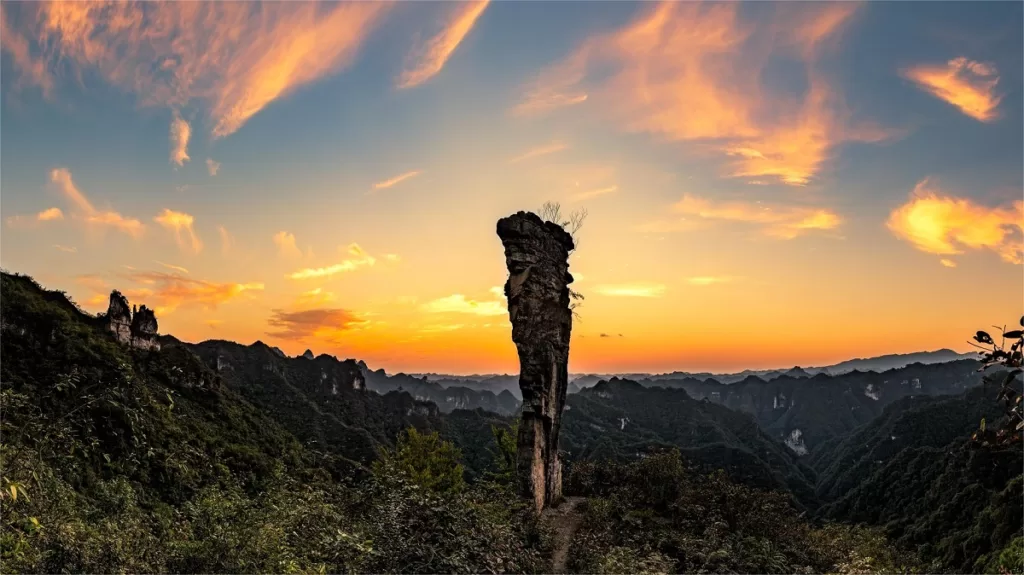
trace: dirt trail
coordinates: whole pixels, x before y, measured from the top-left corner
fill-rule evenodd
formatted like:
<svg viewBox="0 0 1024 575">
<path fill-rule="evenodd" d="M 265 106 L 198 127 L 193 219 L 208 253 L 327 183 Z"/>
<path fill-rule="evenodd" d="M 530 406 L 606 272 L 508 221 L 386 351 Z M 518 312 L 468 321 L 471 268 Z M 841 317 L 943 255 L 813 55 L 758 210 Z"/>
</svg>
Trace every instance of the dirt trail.
<svg viewBox="0 0 1024 575">
<path fill-rule="evenodd" d="M 582 516 L 577 507 L 586 499 L 581 497 L 567 497 L 555 508 L 544 509 L 543 516 L 554 531 L 554 547 L 552 555 L 552 573 L 566 573 L 566 567 L 570 544 L 582 521 Z"/>
</svg>

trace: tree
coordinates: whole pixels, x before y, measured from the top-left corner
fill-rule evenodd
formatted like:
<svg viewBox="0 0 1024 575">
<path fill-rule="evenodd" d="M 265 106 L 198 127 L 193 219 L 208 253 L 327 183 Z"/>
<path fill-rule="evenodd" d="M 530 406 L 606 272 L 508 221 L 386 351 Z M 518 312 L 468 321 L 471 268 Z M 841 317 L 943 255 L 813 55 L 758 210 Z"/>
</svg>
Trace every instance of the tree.
<svg viewBox="0 0 1024 575">
<path fill-rule="evenodd" d="M 542 220 L 554 223 L 562 227 L 572 237 L 574 245 L 572 252 L 578 247 L 579 242 L 578 233 L 582 226 L 588 214 L 587 210 L 583 208 L 574 211 L 567 215 L 567 219 L 562 215 L 560 203 L 547 201 L 543 204 L 537 214 Z"/>
<path fill-rule="evenodd" d="M 439 492 L 459 492 L 464 488 L 463 466 L 460 462 L 462 452 L 450 442 L 441 440 L 437 432 L 422 434 L 411 426 L 405 433 L 399 436 L 395 450 L 387 449 L 373 465 L 374 474 L 379 477 L 398 474 L 414 484 L 427 489 Z"/>
<path fill-rule="evenodd" d="M 560 203 L 548 201 L 543 204 L 537 214 L 541 219 L 561 226 L 572 237 L 574 247 L 570 250 L 570 254 L 575 252 L 579 245 L 579 232 L 588 213 L 584 207 L 570 213 L 566 219 L 562 214 Z M 570 309 L 578 320 L 580 316 L 576 310 L 585 299 L 583 294 L 570 288 L 569 293 L 571 300 Z"/>
<path fill-rule="evenodd" d="M 978 331 L 973 338 L 976 343 L 971 344 L 981 349 L 980 353 L 983 364 L 979 371 L 985 371 L 994 366 L 1000 366 L 1005 369 L 984 375 L 983 384 L 999 384 L 997 400 L 1003 403 L 1006 416 L 1002 424 L 995 429 L 990 429 L 983 418 L 979 430 L 973 434 L 972 439 L 982 445 L 996 445 L 1003 446 L 1021 442 L 1024 437 L 1024 417 L 1021 392 L 1015 385 L 1024 365 L 1024 330 L 1020 329 L 1008 331 L 1003 327 L 994 326 L 1001 331 L 1000 343 L 996 343 L 993 337 L 985 331 Z M 1020 325 L 1024 328 L 1024 316 L 1020 320 Z"/>
</svg>

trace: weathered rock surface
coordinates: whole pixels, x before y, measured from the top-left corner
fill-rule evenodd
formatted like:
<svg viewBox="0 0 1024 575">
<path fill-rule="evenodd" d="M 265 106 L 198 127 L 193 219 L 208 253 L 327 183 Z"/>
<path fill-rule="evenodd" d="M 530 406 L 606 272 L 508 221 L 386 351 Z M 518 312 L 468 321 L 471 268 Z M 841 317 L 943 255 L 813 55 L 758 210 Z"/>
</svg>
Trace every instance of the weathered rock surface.
<svg viewBox="0 0 1024 575">
<path fill-rule="evenodd" d="M 144 305 L 137 309 L 135 307 L 129 308 L 127 297 L 114 289 L 111 293 L 106 317 L 108 328 L 120 343 L 141 349 L 147 349 L 160 350 L 160 344 L 158 340 L 158 324 L 154 312 Z"/>
<path fill-rule="evenodd" d="M 123 344 L 130 345 L 131 339 L 131 331 L 132 313 L 126 297 L 122 295 L 119 291 L 113 290 L 110 295 L 107 315 L 108 327 L 118 341 Z"/>
<path fill-rule="evenodd" d="M 558 439 L 562 409 L 565 403 L 568 381 L 567 367 L 572 318 L 568 285 L 574 280 L 568 270 L 568 256 L 574 245 L 572 238 L 560 225 L 544 221 L 533 213 L 519 212 L 497 222 L 497 233 L 505 247 L 506 265 L 510 275 L 504 287 L 511 322 L 513 327 L 512 338 L 517 347 L 520 363 L 519 383 L 523 398 L 522 422 L 519 429 L 517 473 L 520 492 L 533 500 L 538 511 L 561 498 L 561 465 L 558 452 Z"/>
</svg>

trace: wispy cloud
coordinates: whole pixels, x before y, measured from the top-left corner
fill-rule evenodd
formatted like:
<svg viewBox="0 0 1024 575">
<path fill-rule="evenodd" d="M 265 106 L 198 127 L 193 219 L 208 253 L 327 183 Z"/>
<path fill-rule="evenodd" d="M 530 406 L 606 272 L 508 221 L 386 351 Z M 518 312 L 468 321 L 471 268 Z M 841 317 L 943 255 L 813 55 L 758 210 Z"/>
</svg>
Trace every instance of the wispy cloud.
<svg viewBox="0 0 1024 575">
<path fill-rule="evenodd" d="M 793 7 L 775 4 L 772 15 L 759 27 L 740 18 L 740 3 L 665 2 L 651 5 L 640 17 L 618 30 L 589 37 L 570 55 L 540 73 L 527 87 L 516 113 L 536 113 L 585 101 L 605 121 L 612 121 L 627 132 L 646 133 L 662 141 L 695 142 L 723 155 L 727 176 L 767 178 L 793 185 L 807 185 L 841 142 L 878 141 L 892 137 L 886 130 L 868 126 L 853 126 L 842 100 L 816 66 L 857 10 L 856 4 L 840 3 Z M 805 64 L 809 87 L 801 97 L 771 91 L 760 81 L 771 54 L 785 54 Z"/>
<path fill-rule="evenodd" d="M 373 185 L 373 190 L 387 189 L 403 181 L 419 175 L 423 172 L 419 170 L 411 171 L 377 183 Z"/>
<path fill-rule="evenodd" d="M 162 226 L 174 232 L 176 240 L 179 246 L 183 248 L 190 248 L 193 252 L 198 253 L 202 250 L 203 244 L 193 229 L 194 217 L 186 213 L 176 211 L 165 208 L 154 220 Z"/>
<path fill-rule="evenodd" d="M 631 283 L 629 284 L 606 284 L 595 286 L 594 291 L 601 295 L 615 297 L 637 297 L 650 298 L 659 297 L 663 295 L 667 289 L 665 285 L 656 283 Z"/>
<path fill-rule="evenodd" d="M 74 183 L 70 171 L 65 168 L 52 169 L 50 176 L 51 181 L 75 208 L 75 216 L 89 225 L 100 228 L 110 227 L 136 238 L 142 235 L 144 228 L 143 224 L 137 219 L 125 217 L 118 212 L 97 210 Z"/>
<path fill-rule="evenodd" d="M 956 107 L 963 113 L 982 122 L 992 122 L 999 118 L 998 107 L 1002 97 L 995 92 L 999 79 L 998 72 L 994 65 L 977 62 L 964 57 L 960 57 L 949 61 L 944 65 L 920 65 L 903 71 L 903 75 L 915 83 L 922 89 Z"/>
<path fill-rule="evenodd" d="M 433 324 L 431 325 L 424 326 L 418 329 L 418 333 L 429 334 L 444 333 L 458 330 L 463 328 L 466 324 Z"/>
<path fill-rule="evenodd" d="M 724 283 L 729 283 L 735 280 L 736 278 L 729 276 L 697 276 L 688 278 L 687 281 L 690 285 L 699 286 L 707 286 Z"/>
<path fill-rule="evenodd" d="M 829 209 L 809 207 L 735 201 L 717 202 L 685 193 L 682 200 L 674 205 L 672 209 L 677 213 L 692 217 L 681 221 L 680 229 L 692 229 L 701 222 L 722 221 L 739 222 L 758 225 L 766 235 L 790 240 L 813 230 L 830 230 L 839 226 L 842 220 L 839 215 Z M 668 224 L 665 229 L 658 231 L 672 231 Z"/>
<path fill-rule="evenodd" d="M 170 273 L 133 270 L 126 276 L 132 281 L 146 287 L 122 291 L 130 299 L 140 299 L 154 308 L 158 314 L 171 312 L 180 307 L 187 306 L 199 306 L 206 309 L 214 309 L 219 305 L 264 289 L 264 285 L 258 282 L 244 283 L 222 283 L 190 278 L 178 273 Z"/>
<path fill-rule="evenodd" d="M 316 306 L 321 306 L 335 299 L 335 294 L 322 288 L 318 287 L 301 293 L 297 296 L 295 304 L 299 307 Z"/>
<path fill-rule="evenodd" d="M 213 160 L 212 158 L 206 158 L 206 164 L 209 175 L 212 177 L 217 175 L 221 166 L 221 163 Z"/>
<path fill-rule="evenodd" d="M 190 158 L 187 152 L 187 148 L 191 134 L 191 125 L 175 111 L 170 126 L 170 162 L 180 167 Z"/>
<path fill-rule="evenodd" d="M 306 85 L 346 68 L 354 59 L 363 43 L 392 4 L 381 2 L 322 3 L 316 2 L 263 3 L 223 2 L 197 3 L 173 2 L 58 2 L 42 4 L 32 10 L 18 10 L 19 22 L 5 22 L 3 48 L 12 54 L 20 75 L 18 81 L 36 84 L 51 94 L 59 77 L 48 71 L 68 66 L 77 78 L 85 71 L 92 71 L 111 84 L 136 95 L 142 106 L 162 106 L 176 111 L 196 100 L 207 108 L 214 138 L 229 136 L 270 103 Z M 17 34 L 7 35 L 7 29 L 17 27 Z"/>
<path fill-rule="evenodd" d="M 461 294 L 453 294 L 453 295 L 436 299 L 422 305 L 421 309 L 428 313 L 449 313 L 472 314 L 486 316 L 494 316 L 507 314 L 507 310 L 503 299 L 487 300 L 481 301 L 470 299 Z"/>
<path fill-rule="evenodd" d="M 296 238 L 292 233 L 285 231 L 279 231 L 273 235 L 274 244 L 278 247 L 279 254 L 284 257 L 297 258 L 302 257 L 302 251 L 296 246 Z"/>
<path fill-rule="evenodd" d="M 271 336 L 283 339 L 302 340 L 313 338 L 331 340 L 335 340 L 345 332 L 365 326 L 369 322 L 360 315 L 350 310 L 338 308 L 321 308 L 297 311 L 287 311 L 279 309 L 274 309 L 267 323 L 273 330 L 266 333 Z"/>
<path fill-rule="evenodd" d="M 953 255 L 965 253 L 966 248 L 976 250 L 986 248 L 994 251 L 1005 261 L 1016 264 L 1024 263 L 1024 201 L 1015 201 L 1012 206 L 990 207 L 978 204 L 969 199 L 946 195 L 932 180 L 924 179 L 915 186 L 907 203 L 893 210 L 887 222 L 888 228 L 899 238 L 909 242 L 921 251 L 938 255 Z"/>
<path fill-rule="evenodd" d="M 619 191 L 617 185 L 613 185 L 611 186 L 603 187 L 588 191 L 575 194 L 571 198 L 572 201 L 577 202 L 612 193 Z"/>
<path fill-rule="evenodd" d="M 407 59 L 407 66 L 397 81 L 397 87 L 401 89 L 414 87 L 427 81 L 439 72 L 458 46 L 473 27 L 476 21 L 486 8 L 489 2 L 485 0 L 478 2 L 464 2 L 449 4 L 454 7 L 449 19 L 439 33 L 429 39 L 424 45 L 416 47 Z"/>
<path fill-rule="evenodd" d="M 560 142 L 556 142 L 531 149 L 521 154 L 510 159 L 508 163 L 513 164 L 537 157 L 554 153 L 565 150 L 569 147 L 565 144 Z"/>
<path fill-rule="evenodd" d="M 66 246 L 58 244 L 54 244 L 54 248 L 61 251 L 68 253 L 77 253 L 77 248 L 73 246 Z"/>
<path fill-rule="evenodd" d="M 7 224 L 11 226 L 29 225 L 34 223 L 61 220 L 64 218 L 63 212 L 58 208 L 54 207 L 42 211 L 32 216 L 20 215 L 9 216 L 6 220 Z"/>
<path fill-rule="evenodd" d="M 32 54 L 31 39 L 15 26 L 10 26 L 10 19 L 5 8 L 0 5 L 0 48 L 10 54 L 14 66 L 18 73 L 14 88 L 22 88 L 27 85 L 38 87 L 45 99 L 50 99 L 54 96 L 55 78 L 50 74 L 46 61 Z"/>
<path fill-rule="evenodd" d="M 74 282 L 91 290 L 99 292 L 109 289 L 110 285 L 101 276 L 94 274 L 83 274 L 75 277 Z"/>
<path fill-rule="evenodd" d="M 294 280 L 301 280 L 328 277 L 341 273 L 353 271 L 363 267 L 373 266 L 376 262 L 376 258 L 367 253 L 357 243 L 352 243 L 347 247 L 347 252 L 351 257 L 340 262 L 326 267 L 312 268 L 307 268 L 300 270 L 288 275 L 287 277 Z"/>
<path fill-rule="evenodd" d="M 154 262 L 169 269 L 188 275 L 190 273 L 189 270 L 183 267 L 171 264 L 166 263 L 158 260 L 154 260 Z"/>
<path fill-rule="evenodd" d="M 221 250 L 223 255 L 227 255 L 231 252 L 234 241 L 232 236 L 224 226 L 218 226 L 218 232 L 221 239 Z"/>
<path fill-rule="evenodd" d="M 955 261 L 950 259 L 944 258 L 943 258 L 939 260 L 942 266 L 949 268 L 953 268 L 957 267 L 957 265 Z"/>
</svg>

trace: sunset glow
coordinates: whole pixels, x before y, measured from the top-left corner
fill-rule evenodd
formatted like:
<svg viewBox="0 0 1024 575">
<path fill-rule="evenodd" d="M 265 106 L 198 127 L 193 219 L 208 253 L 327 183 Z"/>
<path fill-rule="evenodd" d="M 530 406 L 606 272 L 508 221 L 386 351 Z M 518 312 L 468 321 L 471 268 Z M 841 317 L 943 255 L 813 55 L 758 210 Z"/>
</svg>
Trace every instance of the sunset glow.
<svg viewBox="0 0 1024 575">
<path fill-rule="evenodd" d="M 570 262 L 574 290 L 585 295 L 573 331 L 570 372 L 690 371 L 822 365 L 854 357 L 949 348 L 967 352 L 966 336 L 981 327 L 1013 321 L 1024 313 L 1024 47 L 1021 3 L 991 3 L 983 16 L 967 3 L 563 3 L 285 2 L 6 3 L 1 7 L 2 87 L 0 175 L 2 266 L 69 293 L 88 312 L 104 311 L 111 288 L 156 310 L 161 331 L 185 340 L 263 341 L 295 356 L 308 348 L 395 372 L 514 373 L 519 369 L 503 289 L 507 274 L 496 219 L 552 201 L 589 212 Z"/>
</svg>

